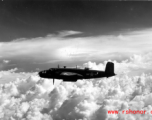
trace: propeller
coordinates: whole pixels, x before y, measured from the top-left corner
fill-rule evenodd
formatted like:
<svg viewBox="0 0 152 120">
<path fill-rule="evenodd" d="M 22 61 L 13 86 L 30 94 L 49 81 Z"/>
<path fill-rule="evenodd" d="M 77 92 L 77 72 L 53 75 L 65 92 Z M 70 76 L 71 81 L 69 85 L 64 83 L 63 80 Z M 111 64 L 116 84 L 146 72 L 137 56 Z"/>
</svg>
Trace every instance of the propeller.
<svg viewBox="0 0 152 120">
<path fill-rule="evenodd" d="M 52 69 L 53 77 L 53 86 L 55 81 L 54 79 L 55 69 Z M 58 68 L 60 68 L 59 64 L 58 63 Z"/>
<path fill-rule="evenodd" d="M 54 78 L 55 70 L 53 69 L 52 70 L 53 81 L 53 86 L 55 81 Z"/>
</svg>

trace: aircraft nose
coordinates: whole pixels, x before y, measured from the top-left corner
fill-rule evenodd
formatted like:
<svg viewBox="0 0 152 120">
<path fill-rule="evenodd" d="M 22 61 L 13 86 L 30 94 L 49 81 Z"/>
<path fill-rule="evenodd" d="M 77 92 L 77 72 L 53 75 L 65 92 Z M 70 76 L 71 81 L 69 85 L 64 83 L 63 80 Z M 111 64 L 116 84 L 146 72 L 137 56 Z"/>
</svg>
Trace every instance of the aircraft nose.
<svg viewBox="0 0 152 120">
<path fill-rule="evenodd" d="M 40 77 L 45 78 L 45 77 L 47 73 L 47 71 L 45 70 L 43 71 L 41 71 L 38 73 Z"/>
<path fill-rule="evenodd" d="M 41 78 L 42 76 L 42 72 L 40 72 L 38 73 Z"/>
<path fill-rule="evenodd" d="M 40 71 L 39 74 L 40 77 L 44 77 L 44 76 L 46 72 L 47 71 Z"/>
</svg>

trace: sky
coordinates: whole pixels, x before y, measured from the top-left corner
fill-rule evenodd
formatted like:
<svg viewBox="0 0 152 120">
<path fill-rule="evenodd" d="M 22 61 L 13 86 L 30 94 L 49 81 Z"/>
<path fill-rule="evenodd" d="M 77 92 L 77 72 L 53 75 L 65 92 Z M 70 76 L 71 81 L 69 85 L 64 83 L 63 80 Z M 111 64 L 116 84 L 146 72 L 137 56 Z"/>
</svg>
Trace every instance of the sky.
<svg viewBox="0 0 152 120">
<path fill-rule="evenodd" d="M 18 71 L 38 71 L 43 69 L 47 69 L 51 67 L 55 67 L 59 64 L 61 66 L 67 66 L 72 67 L 77 65 L 80 66 L 89 61 L 99 63 L 110 60 L 114 60 L 121 62 L 128 59 L 128 60 L 135 55 L 143 55 L 151 53 L 152 37 L 152 13 L 151 15 L 152 7 L 152 3 L 140 1 L 141 2 L 125 1 L 92 1 L 87 0 L 71 1 L 61 1 L 41 0 L 37 1 L 35 0 L 1 0 L 0 3 L 0 70 L 6 70 L 14 68 L 18 68 Z"/>
<path fill-rule="evenodd" d="M 18 119 L 23 120 L 59 120 L 63 119 L 70 120 L 100 120 L 148 120 L 152 119 L 152 64 L 152 13 L 152 2 L 131 2 L 118 1 L 120 2 L 104 1 L 83 0 L 75 1 L 56 1 L 43 0 L 43 2 L 39 0 L 1 0 L 0 3 L 0 119 L 7 120 L 9 119 L 14 120 Z M 65 82 L 55 79 L 54 85 L 52 79 L 45 79 L 38 76 L 38 71 L 52 67 L 63 66 L 75 67 L 76 65 L 81 68 L 88 67 L 95 70 L 104 70 L 108 61 L 114 62 L 116 76 L 104 78 L 77 80 L 77 82 Z M 144 114 L 125 114 L 129 110 L 142 110 L 147 112 Z M 120 114 L 108 114 L 108 110 L 118 110 Z M 122 114 L 123 110 L 126 112 Z"/>
</svg>

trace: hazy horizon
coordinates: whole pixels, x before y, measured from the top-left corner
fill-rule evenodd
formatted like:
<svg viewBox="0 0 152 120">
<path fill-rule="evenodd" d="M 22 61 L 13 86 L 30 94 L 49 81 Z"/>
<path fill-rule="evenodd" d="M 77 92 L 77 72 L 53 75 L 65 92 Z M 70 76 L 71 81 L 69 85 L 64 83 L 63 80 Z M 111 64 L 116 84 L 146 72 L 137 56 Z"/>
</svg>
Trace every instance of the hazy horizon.
<svg viewBox="0 0 152 120">
<path fill-rule="evenodd" d="M 151 24 L 152 17 L 151 13 L 152 7 L 152 2 L 138 2 L 128 1 L 129 2 L 118 1 L 114 2 L 110 1 L 85 1 L 81 0 L 77 1 L 50 1 L 46 0 L 42 1 L 36 1 L 32 0 L 28 1 L 24 0 L 17 1 L 19 0 L 10 1 L 12 0 L 2 0 L 0 3 L 0 70 L 7 70 L 15 68 L 18 68 L 18 71 L 35 71 L 49 68 L 50 67 L 56 67 L 59 63 L 61 67 L 65 65 L 71 67 L 78 65 L 80 66 L 89 61 L 100 63 L 109 60 L 115 60 L 119 62 L 129 59 L 135 55 L 142 55 L 147 54 L 152 51 L 151 47 L 152 43 L 151 41 L 152 23 Z"/>
</svg>

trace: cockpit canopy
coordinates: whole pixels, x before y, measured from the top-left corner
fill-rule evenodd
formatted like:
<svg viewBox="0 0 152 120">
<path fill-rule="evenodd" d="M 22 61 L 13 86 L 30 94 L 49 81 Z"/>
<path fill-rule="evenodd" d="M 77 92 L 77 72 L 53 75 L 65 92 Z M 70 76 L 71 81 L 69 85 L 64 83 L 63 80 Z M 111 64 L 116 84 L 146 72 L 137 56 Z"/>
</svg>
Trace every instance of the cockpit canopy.
<svg viewBox="0 0 152 120">
<path fill-rule="evenodd" d="M 47 73 L 47 70 L 43 70 L 45 71 L 42 71 L 42 73 Z"/>
<path fill-rule="evenodd" d="M 54 71 L 56 69 L 54 68 L 50 68 L 49 71 Z"/>
</svg>

